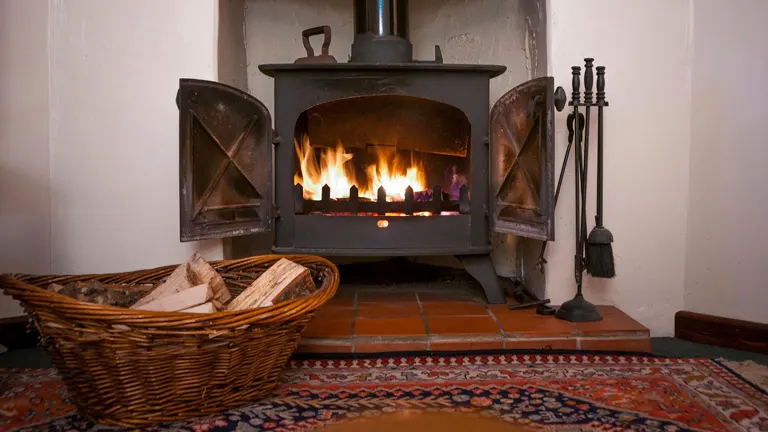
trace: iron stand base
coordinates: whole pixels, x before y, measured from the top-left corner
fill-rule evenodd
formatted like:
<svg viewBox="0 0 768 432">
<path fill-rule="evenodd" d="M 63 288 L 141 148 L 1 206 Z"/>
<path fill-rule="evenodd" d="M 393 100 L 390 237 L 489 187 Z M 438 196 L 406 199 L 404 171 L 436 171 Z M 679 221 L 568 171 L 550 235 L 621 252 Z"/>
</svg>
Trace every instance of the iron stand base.
<svg viewBox="0 0 768 432">
<path fill-rule="evenodd" d="M 486 298 L 489 304 L 506 304 L 505 286 L 508 286 L 507 281 L 498 276 L 494 268 L 489 254 L 481 254 L 479 255 L 461 255 L 457 256 L 466 270 L 473 278 L 479 282 L 485 292 Z"/>
<path fill-rule="evenodd" d="M 562 304 L 555 314 L 557 318 L 571 322 L 588 322 L 601 321 L 603 318 L 597 309 L 596 306 L 585 299 L 582 294 L 577 294 L 574 298 Z"/>
</svg>

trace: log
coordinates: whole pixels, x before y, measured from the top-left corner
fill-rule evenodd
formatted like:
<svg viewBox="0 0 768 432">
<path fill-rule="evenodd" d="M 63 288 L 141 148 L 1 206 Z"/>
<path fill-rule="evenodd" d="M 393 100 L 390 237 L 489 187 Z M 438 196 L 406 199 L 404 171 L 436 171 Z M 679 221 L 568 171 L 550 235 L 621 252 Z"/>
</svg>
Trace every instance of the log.
<svg viewBox="0 0 768 432">
<path fill-rule="evenodd" d="M 48 286 L 47 290 L 56 293 L 68 296 L 77 300 L 106 305 L 121 307 L 128 307 L 136 302 L 142 293 L 130 290 L 118 285 L 106 285 L 94 280 L 85 282 L 71 282 L 63 286 L 59 284 L 53 283 Z"/>
<path fill-rule="evenodd" d="M 214 299 L 221 304 L 225 304 L 231 299 L 231 295 L 227 288 L 223 279 L 219 274 L 199 253 L 196 252 L 188 262 L 189 268 L 196 278 L 196 284 L 201 284 L 205 283 L 210 286 L 214 294 Z"/>
<path fill-rule="evenodd" d="M 201 284 L 172 294 L 161 297 L 151 302 L 142 305 L 135 309 L 150 311 L 157 311 L 172 312 L 185 310 L 208 302 L 213 298 L 213 294 L 212 290 L 208 284 Z"/>
<path fill-rule="evenodd" d="M 213 302 L 208 302 L 203 304 L 190 308 L 182 310 L 179 312 L 190 313 L 212 313 L 217 312 L 217 309 Z"/>
<path fill-rule="evenodd" d="M 141 309 L 141 307 L 162 297 L 174 294 L 200 284 L 196 283 L 196 276 L 190 270 L 189 262 L 178 266 L 166 280 L 143 297 L 137 302 L 131 306 L 131 309 Z"/>
<path fill-rule="evenodd" d="M 278 302 L 308 294 L 315 289 L 310 270 L 287 259 L 283 258 L 268 269 L 226 307 L 228 311 L 236 311 L 253 308 L 270 306 Z"/>
</svg>

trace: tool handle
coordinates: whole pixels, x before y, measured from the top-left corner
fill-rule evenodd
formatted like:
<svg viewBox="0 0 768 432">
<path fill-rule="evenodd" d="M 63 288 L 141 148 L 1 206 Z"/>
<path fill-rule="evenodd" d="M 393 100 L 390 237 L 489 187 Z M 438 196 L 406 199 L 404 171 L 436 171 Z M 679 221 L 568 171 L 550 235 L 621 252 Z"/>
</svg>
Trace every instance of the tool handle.
<svg viewBox="0 0 768 432">
<path fill-rule="evenodd" d="M 603 145 L 603 109 L 606 104 L 605 99 L 605 66 L 596 66 L 597 82 L 597 100 L 598 112 L 597 135 L 597 179 L 596 208 L 595 222 L 596 226 L 603 227 L 603 189 L 604 185 L 603 172 L 603 156 L 604 152 Z"/>
<path fill-rule="evenodd" d="M 302 30 L 302 41 L 307 53 L 307 57 L 315 57 L 314 51 L 309 40 L 310 36 L 324 35 L 324 40 L 321 49 L 322 56 L 329 56 L 329 48 L 332 36 L 330 26 L 325 25 Z"/>
<path fill-rule="evenodd" d="M 580 91 L 581 71 L 581 67 L 577 66 L 572 66 L 572 100 L 570 105 L 577 106 L 580 102 Z"/>
<path fill-rule="evenodd" d="M 594 69 L 596 69 L 597 79 L 597 93 L 596 95 L 598 104 L 605 101 L 605 66 L 598 66 Z"/>
<path fill-rule="evenodd" d="M 568 143 L 565 153 L 559 176 L 554 198 L 554 205 L 557 206 L 561 189 L 573 143 L 574 137 L 574 113 L 569 113 L 567 117 Z M 546 261 L 544 257 L 548 241 L 543 241 L 542 244 L 536 268 L 539 268 L 543 272 L 543 265 Z M 579 113 L 579 122 L 580 134 L 583 135 L 584 127 L 584 118 L 583 114 Z"/>
<path fill-rule="evenodd" d="M 593 70 L 593 66 L 594 58 L 585 58 L 584 87 L 584 99 L 585 105 L 590 106 L 593 101 L 593 83 L 594 79 Z"/>
<path fill-rule="evenodd" d="M 575 215 L 574 219 L 575 233 L 575 257 L 581 257 L 583 252 L 583 246 L 581 236 L 581 225 L 580 221 L 581 211 L 580 207 L 581 195 L 581 178 L 582 168 L 581 156 L 582 152 L 580 134 L 576 134 L 574 141 L 575 168 L 574 169 L 574 186 L 575 190 L 574 195 L 575 206 L 574 204 Z M 575 122 L 575 129 L 580 131 L 580 121 L 578 108 L 580 99 L 580 95 L 579 91 L 581 74 L 581 67 L 577 66 L 572 66 L 572 77 L 572 103 Z M 576 269 L 581 268 L 580 264 L 576 264 Z M 580 275 L 576 274 L 577 282 Z"/>
</svg>

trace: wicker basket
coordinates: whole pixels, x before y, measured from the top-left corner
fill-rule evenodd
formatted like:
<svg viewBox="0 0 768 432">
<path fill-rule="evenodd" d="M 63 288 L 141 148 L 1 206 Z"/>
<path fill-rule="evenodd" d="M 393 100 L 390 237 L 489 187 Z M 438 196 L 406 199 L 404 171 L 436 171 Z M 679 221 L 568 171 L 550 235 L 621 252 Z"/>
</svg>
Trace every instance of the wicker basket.
<svg viewBox="0 0 768 432">
<path fill-rule="evenodd" d="M 83 302 L 45 290 L 49 284 L 92 280 L 144 289 L 159 283 L 177 267 L 169 266 L 148 270 L 115 274 L 67 276 L 0 275 L 0 287 L 22 303 L 41 335 L 41 343 L 61 376 L 78 411 L 96 423 L 135 427 L 218 413 L 269 396 L 276 386 L 281 371 L 298 344 L 300 334 L 317 309 L 334 295 L 339 283 L 338 269 L 331 263 L 321 257 L 268 255 L 229 261 L 214 261 L 210 264 L 219 271 L 235 297 L 272 264 L 284 257 L 311 269 L 318 288 L 310 295 L 273 306 L 242 311 L 205 314 L 139 311 Z"/>
</svg>

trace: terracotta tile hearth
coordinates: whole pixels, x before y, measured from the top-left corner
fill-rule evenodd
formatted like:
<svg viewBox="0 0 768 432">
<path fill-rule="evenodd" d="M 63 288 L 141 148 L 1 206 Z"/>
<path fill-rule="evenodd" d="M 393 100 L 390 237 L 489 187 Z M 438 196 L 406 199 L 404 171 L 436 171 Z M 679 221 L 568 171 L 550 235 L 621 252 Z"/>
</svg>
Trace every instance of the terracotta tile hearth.
<svg viewBox="0 0 768 432">
<path fill-rule="evenodd" d="M 528 350 L 551 349 L 573 349 L 619 351 L 651 351 L 649 330 L 618 309 L 612 306 L 600 306 L 605 320 L 595 323 L 570 323 L 551 316 L 536 315 L 535 308 L 511 311 L 504 305 L 487 305 L 480 293 L 449 285 L 426 290 L 417 285 L 411 288 L 387 289 L 344 289 L 319 311 L 304 333 L 298 349 L 300 353 L 315 353 L 431 351 L 452 351 L 514 349 Z"/>
</svg>

